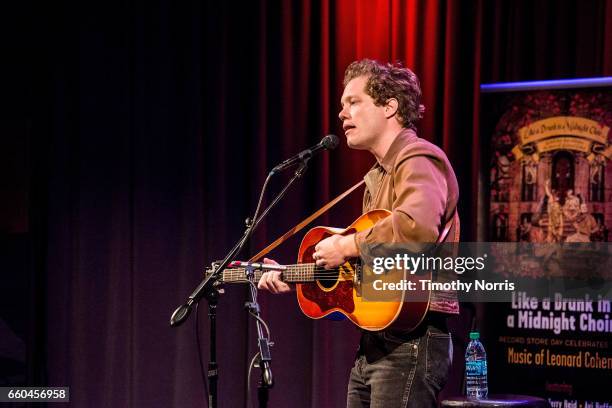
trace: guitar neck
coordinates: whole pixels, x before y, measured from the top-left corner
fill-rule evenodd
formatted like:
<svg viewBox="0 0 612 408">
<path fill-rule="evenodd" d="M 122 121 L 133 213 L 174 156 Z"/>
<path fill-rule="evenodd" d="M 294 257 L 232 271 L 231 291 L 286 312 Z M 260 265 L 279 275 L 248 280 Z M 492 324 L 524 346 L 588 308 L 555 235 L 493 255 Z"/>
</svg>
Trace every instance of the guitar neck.
<svg viewBox="0 0 612 408">
<path fill-rule="evenodd" d="M 315 281 L 315 263 L 302 264 L 286 265 L 287 269 L 281 272 L 283 281 L 291 283 L 306 283 Z M 246 268 L 228 268 L 223 271 L 222 281 L 225 283 L 246 283 L 248 280 L 246 276 Z M 256 269 L 254 281 L 258 282 L 264 272 Z"/>
</svg>

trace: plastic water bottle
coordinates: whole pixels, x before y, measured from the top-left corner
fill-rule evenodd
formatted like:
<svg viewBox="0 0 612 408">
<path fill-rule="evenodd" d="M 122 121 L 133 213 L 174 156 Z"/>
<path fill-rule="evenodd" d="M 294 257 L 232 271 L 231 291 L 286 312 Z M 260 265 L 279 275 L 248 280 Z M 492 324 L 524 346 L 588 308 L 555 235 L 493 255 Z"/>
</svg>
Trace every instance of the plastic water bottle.
<svg viewBox="0 0 612 408">
<path fill-rule="evenodd" d="M 480 337 L 479 332 L 470 332 L 470 341 L 467 347 L 465 356 L 466 366 L 466 396 L 469 398 L 483 399 L 487 397 L 488 393 L 486 352 L 482 344 L 479 339 Z"/>
</svg>

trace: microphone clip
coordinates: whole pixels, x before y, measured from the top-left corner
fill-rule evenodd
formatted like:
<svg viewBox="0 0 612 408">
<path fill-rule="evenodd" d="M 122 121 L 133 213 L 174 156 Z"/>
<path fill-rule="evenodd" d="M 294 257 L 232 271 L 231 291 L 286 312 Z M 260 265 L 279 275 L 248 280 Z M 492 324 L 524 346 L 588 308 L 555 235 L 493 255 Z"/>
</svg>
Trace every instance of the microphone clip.
<svg viewBox="0 0 612 408">
<path fill-rule="evenodd" d="M 286 169 L 298 163 L 304 163 L 308 161 L 312 157 L 313 153 L 312 149 L 306 149 L 295 156 L 282 162 L 271 170 L 271 173 L 277 173 Z"/>
<path fill-rule="evenodd" d="M 296 155 L 284 161 L 280 164 L 273 168 L 270 173 L 272 174 L 286 169 L 298 163 L 305 165 L 312 156 L 317 152 L 321 150 L 331 150 L 337 147 L 339 143 L 339 140 L 337 136 L 331 134 L 324 137 L 320 142 L 313 146 L 309 148 L 302 151 Z"/>
</svg>

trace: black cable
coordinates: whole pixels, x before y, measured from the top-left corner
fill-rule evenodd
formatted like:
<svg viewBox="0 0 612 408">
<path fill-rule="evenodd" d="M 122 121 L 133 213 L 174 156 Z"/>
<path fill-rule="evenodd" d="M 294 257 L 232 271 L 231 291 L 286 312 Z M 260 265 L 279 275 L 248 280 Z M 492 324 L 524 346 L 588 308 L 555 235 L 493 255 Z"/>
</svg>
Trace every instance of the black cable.
<svg viewBox="0 0 612 408">
<path fill-rule="evenodd" d="M 249 406 L 253 408 L 253 402 L 251 396 L 251 378 L 252 370 L 254 367 L 257 357 L 261 355 L 259 354 L 261 353 L 257 352 L 250 362 L 247 377 L 247 400 L 245 405 Z"/>
<path fill-rule="evenodd" d="M 271 335 L 269 327 L 265 321 L 259 316 L 254 313 L 253 312 L 253 311 L 249 309 L 248 312 L 250 315 L 262 324 L 266 331 L 266 337 L 268 341 L 271 341 Z M 255 283 L 250 281 L 247 282 L 254 288 L 255 294 L 255 299 L 257 296 L 257 287 Z"/>
<path fill-rule="evenodd" d="M 251 387 L 251 380 L 252 370 L 254 366 L 258 356 L 262 359 L 261 350 L 261 344 L 260 346 L 260 351 L 255 354 L 249 365 L 247 377 L 247 400 L 245 405 L 252 408 Z M 269 327 L 267 323 L 258 315 L 259 311 L 256 307 L 254 310 L 251 306 L 248 310 L 249 315 L 256 319 L 257 322 L 263 326 L 266 332 L 266 336 L 265 339 L 268 343 L 268 347 L 272 347 L 274 344 L 271 340 L 271 335 Z M 250 280 L 248 282 L 251 286 L 253 290 L 252 295 L 254 304 L 257 304 L 257 285 Z M 262 383 L 263 381 L 263 376 L 264 364 L 260 359 L 259 366 L 262 370 Z M 259 327 L 258 332 L 259 334 Z"/>
<path fill-rule="evenodd" d="M 196 303 L 195 322 L 195 326 L 196 344 L 197 348 L 199 365 L 202 378 L 204 385 L 205 395 L 206 407 L 208 407 L 209 395 L 208 384 L 208 380 L 205 372 L 200 344 L 199 327 L 199 303 L 200 302 Z"/>
<path fill-rule="evenodd" d="M 262 187 L 262 188 L 254 214 L 252 220 L 252 222 L 256 221 L 260 211 L 261 205 L 263 201 L 264 194 L 270 179 L 274 172 L 270 172 L 267 176 Z"/>
</svg>

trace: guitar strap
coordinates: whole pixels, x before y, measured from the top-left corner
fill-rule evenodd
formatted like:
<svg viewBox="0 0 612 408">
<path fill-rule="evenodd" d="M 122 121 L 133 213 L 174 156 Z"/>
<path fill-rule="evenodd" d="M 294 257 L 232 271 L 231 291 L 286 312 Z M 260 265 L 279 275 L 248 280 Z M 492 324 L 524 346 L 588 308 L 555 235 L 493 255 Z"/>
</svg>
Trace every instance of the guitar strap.
<svg viewBox="0 0 612 408">
<path fill-rule="evenodd" d="M 455 242 L 455 243 L 459 242 L 460 234 L 460 222 L 457 209 L 456 208 L 453 215 L 446 224 L 442 232 L 438 238 L 437 243 L 441 243 L 445 242 L 450 230 L 454 225 L 455 227 L 452 239 L 450 242 Z"/>
<path fill-rule="evenodd" d="M 364 184 L 365 180 L 362 180 L 326 204 L 314 213 L 299 223 L 269 245 L 252 257 L 250 258 L 248 262 L 255 262 L 270 252 L 291 237 L 300 231 L 311 222 L 330 209 L 359 187 Z"/>
<path fill-rule="evenodd" d="M 269 245 L 252 257 L 250 258 L 248 262 L 255 262 L 263 257 L 287 240 L 296 234 L 318 217 L 330 209 L 335 205 L 362 185 L 364 184 L 365 180 L 362 180 L 326 204 L 314 213 L 299 223 Z M 439 236 L 437 242 L 440 243 L 445 241 L 454 223 L 455 227 L 452 242 L 459 242 L 459 237 L 460 233 L 459 226 L 459 219 L 457 210 L 456 209 L 453 215 L 446 224 L 442 232 Z"/>
</svg>

